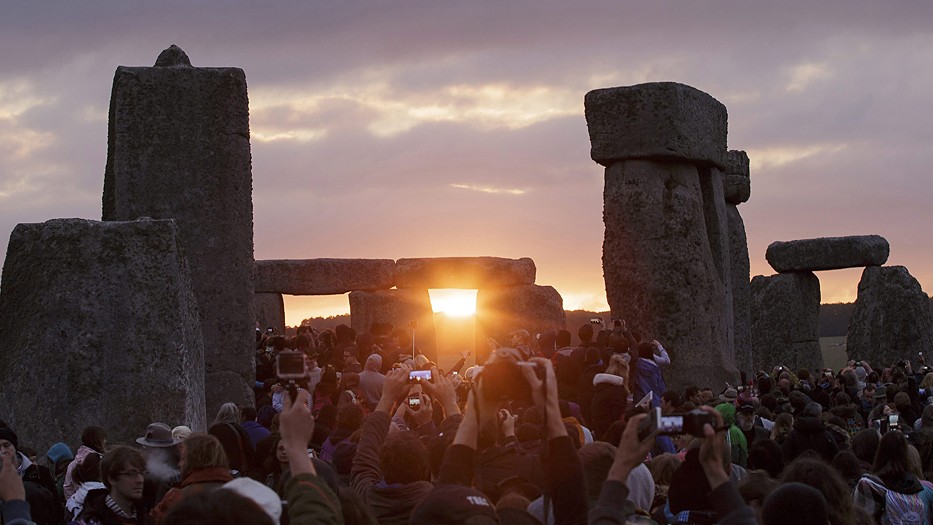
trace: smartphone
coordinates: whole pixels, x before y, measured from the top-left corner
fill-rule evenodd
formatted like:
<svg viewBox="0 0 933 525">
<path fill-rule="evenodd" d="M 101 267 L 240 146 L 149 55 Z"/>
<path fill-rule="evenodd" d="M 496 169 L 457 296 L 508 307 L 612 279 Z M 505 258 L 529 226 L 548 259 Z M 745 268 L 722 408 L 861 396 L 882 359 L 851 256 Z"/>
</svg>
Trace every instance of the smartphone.
<svg viewBox="0 0 933 525">
<path fill-rule="evenodd" d="M 649 408 L 653 399 L 653 391 L 649 391 L 635 406 L 638 407 L 642 407 Z"/>
<path fill-rule="evenodd" d="M 660 407 L 649 410 L 648 415 L 639 425 L 638 430 L 638 437 L 639 441 L 643 441 L 658 429 L 661 417 L 661 412 Z"/>
<path fill-rule="evenodd" d="M 591 324 L 601 324 L 603 323 L 603 319 L 601 318 L 591 318 L 590 321 Z"/>
<path fill-rule="evenodd" d="M 897 414 L 890 414 L 888 417 L 888 428 L 889 430 L 896 429 L 898 428 L 899 420 L 899 415 Z"/>
<path fill-rule="evenodd" d="M 431 370 L 412 370 L 409 375 L 408 383 L 432 382 L 432 374 Z"/>
<path fill-rule="evenodd" d="M 415 411 L 420 410 L 421 406 L 421 401 L 420 396 L 416 395 L 412 395 L 407 398 L 407 405 L 410 410 Z"/>
<path fill-rule="evenodd" d="M 307 362 L 304 354 L 300 352 L 280 352 L 276 358 L 276 374 L 279 379 L 288 380 L 302 379 L 308 376 L 308 371 Z"/>
</svg>

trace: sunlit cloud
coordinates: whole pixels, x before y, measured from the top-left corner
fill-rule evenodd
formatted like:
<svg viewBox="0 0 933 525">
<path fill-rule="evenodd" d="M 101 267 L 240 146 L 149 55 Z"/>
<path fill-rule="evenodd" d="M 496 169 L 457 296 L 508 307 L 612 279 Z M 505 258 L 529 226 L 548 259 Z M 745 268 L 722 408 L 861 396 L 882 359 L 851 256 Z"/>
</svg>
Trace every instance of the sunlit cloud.
<svg viewBox="0 0 933 525">
<path fill-rule="evenodd" d="M 450 187 L 460 189 L 464 189 L 486 193 L 493 194 L 522 195 L 526 193 L 526 190 L 505 188 L 497 188 L 488 186 L 484 186 L 467 184 L 450 184 Z"/>
<path fill-rule="evenodd" d="M 54 144 L 56 137 L 52 132 L 43 132 L 11 126 L 8 128 L 0 127 L 0 153 L 7 155 L 12 158 L 17 159 L 23 159 L 42 149 L 46 148 Z"/>
<path fill-rule="evenodd" d="M 21 79 L 17 79 L 4 82 L 0 82 L 0 120 L 12 119 L 33 108 L 47 104 L 52 103 L 57 99 L 54 97 L 45 97 L 37 95 L 34 86 L 28 81 Z"/>
<path fill-rule="evenodd" d="M 762 170 L 777 167 L 818 155 L 825 155 L 834 154 L 846 150 L 850 145 L 843 143 L 797 147 L 793 146 L 756 149 L 747 149 L 750 160 L 750 168 L 752 173 Z"/>
<path fill-rule="evenodd" d="M 830 78 L 832 74 L 829 68 L 826 64 L 808 62 L 793 67 L 790 71 L 790 80 L 784 90 L 791 92 L 801 92 L 811 85 L 814 81 Z"/>
<path fill-rule="evenodd" d="M 324 129 L 295 129 L 281 132 L 258 130 L 255 129 L 251 131 L 250 138 L 258 142 L 267 142 L 286 141 L 302 143 L 307 143 L 323 139 L 328 135 L 328 131 Z"/>
</svg>

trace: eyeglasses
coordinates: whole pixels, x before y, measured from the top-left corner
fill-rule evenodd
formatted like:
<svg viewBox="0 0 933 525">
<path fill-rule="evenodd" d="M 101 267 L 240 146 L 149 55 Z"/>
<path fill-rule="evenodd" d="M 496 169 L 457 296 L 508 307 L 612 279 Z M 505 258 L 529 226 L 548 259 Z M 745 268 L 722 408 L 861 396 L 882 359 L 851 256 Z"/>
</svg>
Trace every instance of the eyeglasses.
<svg viewBox="0 0 933 525">
<path fill-rule="evenodd" d="M 134 478 L 137 477 L 144 477 L 147 475 L 147 471 L 131 470 L 133 471 L 118 472 L 115 476 L 121 476 Z"/>
</svg>

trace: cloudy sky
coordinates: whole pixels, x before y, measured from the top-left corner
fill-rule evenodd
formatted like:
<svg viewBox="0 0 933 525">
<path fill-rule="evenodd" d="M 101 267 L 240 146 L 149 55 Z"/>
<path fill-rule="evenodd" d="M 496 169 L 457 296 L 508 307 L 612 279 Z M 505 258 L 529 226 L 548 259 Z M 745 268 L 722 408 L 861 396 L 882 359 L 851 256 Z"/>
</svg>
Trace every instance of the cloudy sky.
<svg viewBox="0 0 933 525">
<path fill-rule="evenodd" d="M 928 182 L 933 159 L 933 2 L 600 1 L 342 2 L 146 2 L 1 2 L 0 12 L 0 237 L 7 239 L 15 224 L 64 217 L 100 218 L 109 98 L 115 67 L 152 65 L 160 51 L 172 43 L 182 46 L 195 66 L 236 66 L 246 71 L 250 98 L 256 258 L 387 258 L 472 255 L 534 258 L 540 283 L 556 286 L 569 309 L 606 307 L 601 267 L 602 169 L 590 160 L 582 97 L 590 89 L 655 81 L 677 81 L 697 87 L 723 102 L 729 110 L 729 148 L 747 150 L 752 162 L 752 199 L 740 207 L 747 225 L 753 275 L 773 273 L 764 259 L 765 247 L 774 240 L 871 233 L 883 234 L 892 244 L 889 264 L 906 265 L 928 293 L 933 289 L 933 185 Z M 824 302 L 854 300 L 859 270 L 820 273 Z M 348 308 L 345 296 L 289 302 L 289 321 Z"/>
</svg>

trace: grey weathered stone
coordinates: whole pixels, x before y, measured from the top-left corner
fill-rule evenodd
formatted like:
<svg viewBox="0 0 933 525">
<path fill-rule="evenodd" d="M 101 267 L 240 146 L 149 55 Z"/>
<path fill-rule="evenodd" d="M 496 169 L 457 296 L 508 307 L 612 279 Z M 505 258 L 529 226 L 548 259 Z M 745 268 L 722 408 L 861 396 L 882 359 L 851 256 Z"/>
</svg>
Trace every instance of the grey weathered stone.
<svg viewBox="0 0 933 525">
<path fill-rule="evenodd" d="M 310 259 L 306 260 L 255 260 L 255 292 L 273 292 L 291 295 L 325 295 L 342 294 L 356 290 L 375 290 L 392 288 L 395 284 L 395 274 L 396 262 L 390 259 Z"/>
<path fill-rule="evenodd" d="M 400 288 L 450 288 L 475 289 L 487 287 L 526 284 L 534 284 L 536 272 L 535 264 L 531 258 L 512 259 L 493 257 L 447 257 L 443 258 L 423 258 L 399 259 L 396 264 L 396 285 Z"/>
<path fill-rule="evenodd" d="M 713 164 L 722 168 L 727 142 L 727 111 L 725 106 L 709 95 L 690 86 L 671 82 L 660 82 L 593 90 L 585 95 L 585 113 L 591 144 L 591 159 L 607 167 L 616 161 L 632 159 L 668 159 L 706 165 Z"/>
<path fill-rule="evenodd" d="M 889 254 L 889 245 L 887 240 L 878 235 L 863 235 L 859 236 L 831 237 L 789 241 L 785 242 L 775 242 L 769 245 L 766 252 L 766 259 L 777 272 L 815 271 L 870 266 L 880 266 L 886 262 Z"/>
<path fill-rule="evenodd" d="M 257 327 L 264 331 L 269 327 L 273 327 L 280 334 L 284 334 L 286 326 L 284 300 L 282 294 L 276 293 L 256 293 L 254 297 L 254 310 L 256 318 Z"/>
<path fill-rule="evenodd" d="M 750 162 L 746 152 L 738 150 L 728 150 L 725 156 L 724 185 L 725 199 L 727 203 L 736 205 L 749 201 L 751 191 L 750 180 Z"/>
<path fill-rule="evenodd" d="M 110 443 L 129 442 L 154 421 L 183 422 L 196 430 L 206 431 L 203 349 L 196 305 L 185 260 L 179 251 L 176 222 L 169 220 L 145 220 L 129 222 L 100 222 L 77 219 L 58 219 L 39 224 L 18 224 L 11 236 L 3 269 L 0 296 L 0 417 L 18 431 L 21 441 L 41 451 L 65 437 L 73 440 L 89 424 L 106 427 Z"/>
<path fill-rule="evenodd" d="M 190 59 L 184 51 L 179 47 L 173 44 L 168 48 L 162 51 L 158 57 L 154 65 L 156 67 L 191 67 Z"/>
<path fill-rule="evenodd" d="M 823 367 L 819 336 L 820 287 L 818 278 L 811 272 L 800 272 L 765 276 L 755 276 L 751 282 L 751 329 L 754 370 L 763 369 L 768 370 L 779 364 L 795 370 L 802 367 L 814 370 Z"/>
<path fill-rule="evenodd" d="M 717 168 L 700 167 L 698 170 L 700 186 L 702 192 L 706 233 L 713 260 L 723 292 L 722 298 L 722 309 L 726 339 L 726 344 L 721 349 L 722 357 L 727 361 L 735 362 L 733 297 L 732 284 L 732 255 L 728 208 L 724 198 L 723 175 Z"/>
<path fill-rule="evenodd" d="M 552 286 L 526 285 L 478 289 L 476 299 L 476 333 L 477 363 L 484 363 L 488 353 L 487 338 L 491 337 L 503 345 L 509 345 L 508 333 L 517 329 L 526 329 L 533 338 L 535 334 L 551 331 L 555 332 L 565 328 L 566 321 L 562 298 Z"/>
<path fill-rule="evenodd" d="M 736 381 L 737 373 L 727 331 L 725 289 L 706 227 L 704 196 L 697 168 L 691 165 L 637 160 L 616 163 L 605 170 L 604 219 L 606 229 L 603 247 L 603 266 L 608 300 L 613 317 L 621 317 L 649 339 L 657 339 L 672 352 L 672 366 L 665 374 L 669 386 L 677 387 L 701 377 L 710 385 Z"/>
<path fill-rule="evenodd" d="M 916 360 L 917 352 L 925 352 L 928 357 L 933 348 L 933 319 L 930 308 L 930 300 L 916 279 L 902 266 L 864 268 L 858 287 L 858 294 L 848 328 L 847 351 L 850 359 L 865 359 L 875 368 L 889 367 L 899 360 Z"/>
<path fill-rule="evenodd" d="M 415 336 L 415 347 L 436 363 L 437 357 L 437 342 L 433 310 L 428 289 L 400 289 L 369 291 L 353 291 L 349 295 L 351 326 L 358 334 L 370 332 L 373 322 L 389 323 L 395 328 L 402 328 L 411 333 L 409 325 L 410 321 L 416 321 Z M 410 353 L 411 347 L 402 348 Z"/>
<path fill-rule="evenodd" d="M 750 327 L 751 322 L 750 315 L 751 300 L 750 291 L 750 263 L 748 253 L 746 232 L 744 222 L 738 209 L 735 205 L 727 205 L 731 258 L 731 273 L 734 328 L 734 342 L 736 365 L 738 369 L 753 373 L 752 353 Z"/>
<path fill-rule="evenodd" d="M 244 71 L 235 68 L 151 67 L 120 67 L 115 72 L 110 110 L 108 148 L 103 200 L 103 220 L 133 220 L 139 217 L 174 218 L 178 223 L 180 244 L 189 261 L 193 288 L 198 301 L 204 342 L 208 411 L 212 413 L 224 401 L 253 404 L 254 356 L 252 190 L 247 91 Z"/>
</svg>

